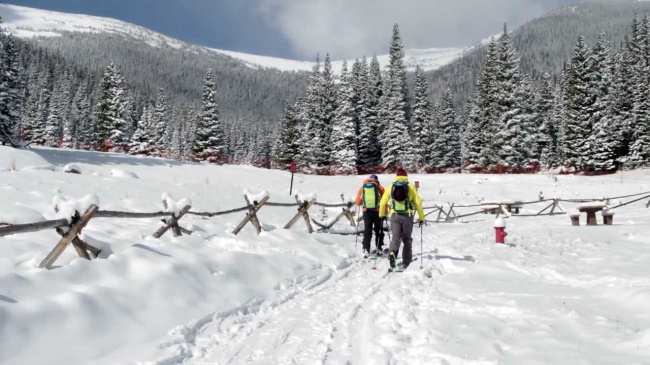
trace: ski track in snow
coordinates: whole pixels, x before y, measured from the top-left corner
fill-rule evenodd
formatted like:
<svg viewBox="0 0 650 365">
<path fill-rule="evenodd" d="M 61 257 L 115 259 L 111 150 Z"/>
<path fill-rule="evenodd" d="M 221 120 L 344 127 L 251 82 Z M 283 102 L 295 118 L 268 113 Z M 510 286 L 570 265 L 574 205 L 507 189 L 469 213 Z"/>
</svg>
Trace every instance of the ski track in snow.
<svg viewBox="0 0 650 365">
<path fill-rule="evenodd" d="M 322 268 L 319 274 L 303 277 L 291 287 L 279 292 L 274 299 L 254 303 L 227 313 L 215 315 L 193 327 L 185 341 L 172 342 L 177 355 L 159 360 L 155 364 L 187 363 L 192 364 L 486 364 L 517 363 L 526 350 L 509 346 L 516 338 L 527 337 L 540 343 L 538 360 L 526 363 L 548 363 L 542 348 L 549 343 L 565 343 L 563 359 L 589 364 L 617 362 L 617 349 L 591 354 L 585 349 L 608 344 L 607 336 L 589 335 L 590 331 L 622 337 L 647 347 L 647 339 L 637 337 L 639 329 L 624 323 L 625 306 L 606 297 L 593 296 L 593 287 L 611 288 L 627 284 L 630 278 L 612 276 L 573 278 L 566 276 L 573 271 L 584 272 L 595 262 L 589 255 L 606 254 L 610 246 L 577 241 L 562 241 L 550 247 L 538 240 L 504 246 L 485 246 L 482 236 L 467 246 L 467 237 L 475 235 L 456 225 L 451 231 L 425 238 L 425 247 L 431 247 L 433 242 L 447 248 L 445 253 L 425 250 L 423 258 L 414 262 L 404 273 L 387 273 L 387 259 L 379 259 L 377 272 L 372 270 L 372 261 L 356 263 L 342 269 Z M 494 284 L 479 278 L 494 269 L 503 271 Z M 469 343 L 477 345 L 464 356 L 451 355 Z M 470 280 L 455 281 L 471 270 L 477 270 Z M 474 256 L 458 254 L 469 251 L 488 260 L 481 262 Z M 527 279 L 537 283 L 534 287 L 516 284 Z M 601 304 L 618 310 L 602 314 Z M 536 302 L 543 310 L 528 310 Z M 648 288 L 650 279 L 636 283 Z M 513 282 L 495 291 L 490 287 Z M 419 254 L 418 242 L 414 242 L 414 254 Z M 566 322 L 572 330 L 557 327 Z M 645 363 L 639 355 L 634 363 Z M 480 355 L 494 353 L 494 358 Z M 545 265 L 534 264 L 541 259 Z M 549 257 L 549 251 L 559 256 Z M 650 299 L 647 290 L 643 298 Z M 463 242 L 459 247 L 452 242 Z"/>
</svg>

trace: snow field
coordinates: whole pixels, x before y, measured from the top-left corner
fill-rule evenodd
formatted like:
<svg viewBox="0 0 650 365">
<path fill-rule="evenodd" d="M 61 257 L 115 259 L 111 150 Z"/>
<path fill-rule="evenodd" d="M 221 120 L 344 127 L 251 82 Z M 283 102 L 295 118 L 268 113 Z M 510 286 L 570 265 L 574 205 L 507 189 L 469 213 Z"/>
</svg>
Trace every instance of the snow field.
<svg viewBox="0 0 650 365">
<path fill-rule="evenodd" d="M 466 218 L 470 223 L 428 225 L 423 230 L 424 255 L 403 273 L 387 274 L 388 260 L 379 259 L 377 272 L 355 254 L 355 236 L 308 234 L 301 219 L 292 230 L 280 229 L 296 212 L 292 208 L 263 207 L 257 215 L 267 230 L 258 237 L 249 225 L 236 237 L 229 233 L 245 215 L 241 213 L 207 219 L 191 216 L 181 219 L 181 226 L 194 229 L 194 235 L 174 238 L 169 233 L 159 240 L 148 237 L 160 223 L 155 219 L 92 219 L 83 232 L 84 239 L 103 250 L 98 261 L 82 261 L 69 247 L 50 272 L 36 267 L 59 239 L 54 230 L 0 238 L 0 362 L 4 364 L 181 364 L 290 364 L 534 364 L 557 363 L 604 364 L 646 364 L 650 354 L 650 281 L 649 252 L 644 250 L 650 231 L 650 210 L 641 202 L 617 209 L 614 226 L 572 227 L 568 216 L 507 219 L 508 245 L 494 245 L 494 216 L 480 215 Z M 89 152 L 43 149 L 16 151 L 0 146 L 0 169 L 8 167 L 13 155 L 18 168 L 0 172 L 0 216 L 21 217 L 22 222 L 56 217 L 51 200 L 56 195 L 78 199 L 93 193 L 100 199 L 100 209 L 150 212 L 163 210 L 161 197 L 165 192 L 169 206 L 182 198 L 192 199 L 193 211 L 216 211 L 245 206 L 244 190 L 254 195 L 268 192 L 273 202 L 295 202 L 288 193 L 290 173 L 245 167 L 203 166 L 166 160 Z M 598 198 L 650 191 L 650 171 L 625 172 L 623 184 L 618 177 L 538 176 L 434 175 L 410 176 L 411 181 L 419 180 L 424 204 L 475 204 L 480 200 L 535 199 L 541 191 L 545 197 Z M 365 177 L 324 177 L 296 175 L 293 190 L 317 194 L 320 202 L 339 203 L 341 193 L 352 197 Z M 110 175 L 115 168 L 137 174 L 140 179 L 126 179 Z M 71 162 L 83 169 L 82 175 L 65 174 L 62 169 Z M 415 228 L 413 254 L 420 255 L 420 230 Z M 54 170 L 23 169 L 31 164 L 52 166 Z M 523 213 L 537 213 L 543 206 L 525 206 Z M 317 219 L 322 209 L 314 207 L 309 214 Z M 327 209 L 328 217 L 336 216 L 341 209 Z M 381 175 L 383 185 L 392 181 L 392 176 Z M 343 229 L 350 224 L 344 218 L 336 227 Z M 565 211 L 578 205 L 562 203 Z"/>
</svg>

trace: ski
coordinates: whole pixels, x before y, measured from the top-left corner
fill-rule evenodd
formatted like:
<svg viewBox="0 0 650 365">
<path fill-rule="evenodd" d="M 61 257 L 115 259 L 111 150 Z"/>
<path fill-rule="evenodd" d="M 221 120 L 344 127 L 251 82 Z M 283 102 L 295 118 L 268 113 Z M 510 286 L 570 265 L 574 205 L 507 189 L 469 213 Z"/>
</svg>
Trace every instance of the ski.
<svg viewBox="0 0 650 365">
<path fill-rule="evenodd" d="M 399 262 L 398 262 L 395 268 L 390 268 L 389 266 L 388 272 L 390 273 L 394 272 L 397 273 L 404 272 L 404 270 L 409 266 L 405 267 L 404 266 L 402 261 L 401 261 Z M 418 260 L 418 257 L 416 257 L 412 259 L 411 263 Z"/>
</svg>

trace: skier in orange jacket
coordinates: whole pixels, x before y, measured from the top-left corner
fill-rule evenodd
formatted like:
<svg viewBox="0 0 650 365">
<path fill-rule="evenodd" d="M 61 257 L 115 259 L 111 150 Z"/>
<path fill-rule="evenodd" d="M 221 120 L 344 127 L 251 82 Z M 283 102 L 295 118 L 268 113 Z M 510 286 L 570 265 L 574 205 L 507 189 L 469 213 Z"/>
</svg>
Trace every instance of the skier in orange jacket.
<svg viewBox="0 0 650 365">
<path fill-rule="evenodd" d="M 370 242 L 374 230 L 375 236 L 376 255 L 383 255 L 384 235 L 382 227 L 382 220 L 379 215 L 379 208 L 381 199 L 385 191 L 381 185 L 376 175 L 371 175 L 369 179 L 364 180 L 363 185 L 359 190 L 357 195 L 356 202 L 357 206 L 363 206 L 364 234 L 362 244 L 365 258 L 370 254 Z"/>
</svg>

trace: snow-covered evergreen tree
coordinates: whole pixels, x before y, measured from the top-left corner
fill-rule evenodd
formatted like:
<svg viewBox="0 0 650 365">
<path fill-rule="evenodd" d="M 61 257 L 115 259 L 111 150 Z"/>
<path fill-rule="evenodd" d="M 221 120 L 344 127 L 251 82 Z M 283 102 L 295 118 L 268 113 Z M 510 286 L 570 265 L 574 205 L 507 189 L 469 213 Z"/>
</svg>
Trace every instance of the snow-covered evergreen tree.
<svg viewBox="0 0 650 365">
<path fill-rule="evenodd" d="M 126 143 L 125 136 L 126 123 L 122 118 L 122 112 L 124 108 L 124 83 L 122 78 L 114 63 L 112 61 L 107 67 L 103 75 L 100 87 L 101 93 L 98 108 L 97 106 L 98 139 L 99 149 L 105 151 L 121 151 Z"/>
<path fill-rule="evenodd" d="M 347 63 L 344 60 L 341 73 L 337 103 L 337 108 L 335 112 L 333 131 L 331 136 L 332 146 L 332 161 L 334 172 L 338 174 L 356 174 L 357 159 L 355 121 L 354 119 L 355 111 L 355 97 L 353 88 L 351 84 L 351 76 L 348 74 Z"/>
<path fill-rule="evenodd" d="M 65 110 L 66 100 L 68 97 L 68 90 L 70 86 L 66 81 L 66 77 L 63 75 L 59 75 L 55 81 L 48 106 L 49 108 L 46 121 L 45 136 L 45 146 L 56 147 L 61 146 L 64 139 L 64 132 Z"/>
<path fill-rule="evenodd" d="M 299 152 L 299 141 L 298 118 L 296 111 L 297 106 L 288 101 L 285 101 L 285 112 L 283 117 L 278 126 L 277 136 L 275 140 L 273 155 L 274 162 L 281 166 L 285 166 L 295 160 Z"/>
<path fill-rule="evenodd" d="M 388 84 L 388 92 L 386 96 L 384 118 L 386 125 L 381 139 L 382 143 L 382 157 L 384 166 L 388 168 L 393 168 L 413 163 L 412 158 L 418 153 L 413 150 L 415 146 L 411 140 L 407 116 L 407 100 L 406 71 L 404 63 L 404 51 L 397 23 L 393 30 L 393 36 L 391 42 L 389 57 Z"/>
<path fill-rule="evenodd" d="M 80 133 L 82 124 L 89 121 L 91 113 L 91 105 L 89 91 L 87 82 L 82 81 L 76 90 L 71 100 L 71 109 L 68 128 L 72 138 L 71 141 L 66 141 L 66 147 L 71 148 L 81 148 Z"/>
<path fill-rule="evenodd" d="M 167 127 L 169 120 L 170 111 L 169 111 L 164 89 L 160 88 L 157 94 L 151 118 L 151 126 L 154 132 L 151 136 L 151 143 L 155 146 L 157 146 L 156 151 L 157 149 L 159 155 L 165 155 L 165 150 L 170 140 L 167 136 L 168 131 Z"/>
<path fill-rule="evenodd" d="M 593 103 L 593 95 L 589 89 L 592 75 L 591 68 L 590 52 L 585 43 L 584 37 L 581 34 L 578 39 L 568 72 L 567 79 L 566 97 L 567 101 L 566 107 L 565 142 L 565 150 L 569 165 L 580 169 L 588 167 L 590 149 L 589 139 L 592 131 L 592 126 L 590 123 L 590 113 Z"/>
<path fill-rule="evenodd" d="M 304 123 L 301 133 L 299 163 L 309 169 L 316 168 L 323 163 L 322 158 L 322 151 L 318 150 L 322 143 L 324 134 L 322 130 L 324 123 L 322 120 L 323 115 L 322 108 L 322 72 L 319 57 L 313 68 L 309 78 L 306 94 L 302 104 L 301 117 Z"/>
<path fill-rule="evenodd" d="M 353 92 L 354 116 L 355 132 L 357 136 L 356 146 L 356 150 L 358 154 L 357 161 L 358 166 L 363 166 L 362 159 L 360 155 L 362 150 L 364 154 L 363 161 L 369 160 L 368 151 L 373 148 L 369 145 L 372 143 L 377 144 L 376 136 L 377 132 L 374 126 L 374 120 L 371 120 L 368 100 L 369 96 L 369 71 L 366 56 L 361 60 L 356 60 L 353 65 L 350 80 Z"/>
<path fill-rule="evenodd" d="M 131 138 L 129 146 L 129 154 L 140 155 L 150 155 L 153 151 L 153 150 L 157 145 L 154 137 L 156 132 L 154 124 L 153 126 L 152 108 L 150 106 L 144 108 L 140 119 L 137 124 L 137 127 Z"/>
<path fill-rule="evenodd" d="M 650 76 L 646 74 L 646 76 L 638 80 L 640 81 L 636 95 L 635 105 L 633 113 L 634 117 L 633 126 L 633 142 L 630 147 L 630 155 L 627 165 L 634 168 L 648 165 L 650 161 Z"/>
<path fill-rule="evenodd" d="M 317 138 L 314 141 L 316 149 L 313 151 L 314 163 L 318 169 L 326 169 L 330 164 L 330 160 L 332 149 L 330 142 L 330 137 L 332 132 L 334 116 L 336 110 L 337 92 L 332 66 L 329 54 L 326 55 L 321 76 L 321 83 L 317 93 L 320 100 L 322 113 L 320 117 L 315 119 L 318 123 L 314 132 L 318 134 Z"/>
<path fill-rule="evenodd" d="M 617 121 L 614 115 L 615 99 L 612 94 L 611 86 L 613 81 L 613 62 L 611 56 L 611 45 L 605 33 L 601 33 L 592 49 L 590 87 L 590 93 L 593 94 L 594 101 L 589 111 L 590 115 L 590 124 L 594 127 L 590 136 L 591 156 L 589 166 L 597 171 L 610 171 L 616 169 L 618 139 L 615 133 L 618 129 L 615 124 Z"/>
<path fill-rule="evenodd" d="M 434 147 L 438 152 L 438 158 L 434 167 L 444 169 L 459 167 L 461 164 L 461 135 L 460 126 L 458 122 L 458 118 L 453 101 L 453 95 L 448 87 L 444 93 L 437 109 L 437 118 L 438 122 L 436 134 L 432 136 L 434 140 Z"/>
<path fill-rule="evenodd" d="M 524 125 L 529 117 L 525 98 L 528 91 L 527 85 L 524 85 L 519 68 L 519 59 L 505 25 L 499 43 L 499 55 L 497 59 L 495 86 L 496 94 L 496 108 L 497 118 L 492 120 L 493 124 L 489 129 L 494 135 L 491 149 L 497 153 L 497 163 L 505 166 L 514 167 L 520 166 L 526 162 Z"/>
<path fill-rule="evenodd" d="M 633 114 L 635 99 L 636 87 L 632 61 L 628 50 L 624 48 L 620 50 L 616 56 L 616 61 L 614 67 L 614 75 L 611 92 L 614 105 L 611 110 L 614 126 L 613 134 L 618 137 L 617 152 L 617 157 L 627 156 L 629 153 L 629 147 L 632 142 L 633 132 L 633 123 L 634 118 Z"/>
<path fill-rule="evenodd" d="M 376 166 L 381 163 L 381 146 L 379 138 L 381 131 L 381 123 L 379 119 L 380 107 L 380 102 L 383 92 L 383 85 L 380 65 L 376 56 L 373 56 L 369 67 L 365 100 L 365 106 L 366 118 L 359 121 L 358 161 L 358 165 L 363 167 Z"/>
<path fill-rule="evenodd" d="M 496 40 L 492 39 L 488 45 L 486 62 L 477 85 L 477 94 L 475 99 L 468 114 L 468 122 L 464 134 L 465 154 L 464 159 L 466 165 L 473 166 L 487 167 L 495 163 L 496 152 L 491 141 L 493 135 L 497 132 L 492 129 L 495 123 L 497 112 L 495 98 L 497 94 L 496 85 L 496 79 L 498 71 L 498 66 L 499 52 Z"/>
<path fill-rule="evenodd" d="M 0 28 L 0 91 L 0 124 L 0 140 L 5 136 L 8 138 L 14 138 L 16 134 L 16 128 L 20 119 L 20 111 L 22 107 L 22 103 L 21 92 L 23 87 L 22 76 L 22 71 L 19 65 L 18 54 L 15 42 L 12 36 L 6 36 Z"/>
<path fill-rule="evenodd" d="M 205 76 L 203 92 L 202 109 L 196 128 L 196 133 L 193 145 L 193 156 L 196 161 L 216 163 L 224 163 L 227 159 L 226 153 L 227 149 L 227 144 L 222 125 L 220 121 L 218 108 L 215 95 L 215 85 L 213 72 L 210 68 Z"/>
<path fill-rule="evenodd" d="M 413 138 L 416 143 L 416 152 L 418 156 L 426 156 L 425 150 L 432 147 L 426 143 L 431 139 L 432 131 L 428 128 L 432 117 L 432 107 L 429 98 L 428 84 L 422 68 L 418 65 L 416 69 L 414 85 L 414 99 L 412 119 L 412 132 Z M 422 158 L 423 165 L 426 161 L 426 158 Z"/>
<path fill-rule="evenodd" d="M 531 162 L 537 162 L 543 167 L 550 167 L 549 163 L 554 164 L 550 160 L 552 151 L 554 151 L 554 144 L 557 138 L 557 131 L 552 119 L 554 104 L 554 88 L 553 81 L 549 73 L 544 73 L 537 85 L 533 98 L 533 112 L 536 119 L 530 127 L 528 131 L 531 135 L 528 139 L 528 143 L 531 147 L 530 154 L 530 158 Z"/>
</svg>

